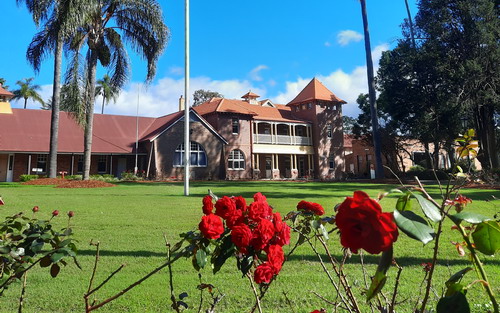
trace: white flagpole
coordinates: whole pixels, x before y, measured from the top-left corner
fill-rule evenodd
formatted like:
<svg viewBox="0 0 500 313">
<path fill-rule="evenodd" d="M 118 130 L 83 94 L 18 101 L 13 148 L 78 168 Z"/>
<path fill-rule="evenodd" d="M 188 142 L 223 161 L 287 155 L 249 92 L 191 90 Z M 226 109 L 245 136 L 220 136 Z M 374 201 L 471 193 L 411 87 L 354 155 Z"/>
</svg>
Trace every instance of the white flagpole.
<svg viewBox="0 0 500 313">
<path fill-rule="evenodd" d="M 189 136 L 190 131 L 189 124 L 189 112 L 190 108 L 189 101 L 190 99 L 189 90 L 190 62 L 189 57 L 190 51 L 189 40 L 190 42 L 189 33 L 189 0 L 185 0 L 185 90 L 184 94 L 185 104 L 184 124 L 185 128 L 184 139 L 184 195 L 189 196 L 190 163 L 190 140 Z"/>
</svg>

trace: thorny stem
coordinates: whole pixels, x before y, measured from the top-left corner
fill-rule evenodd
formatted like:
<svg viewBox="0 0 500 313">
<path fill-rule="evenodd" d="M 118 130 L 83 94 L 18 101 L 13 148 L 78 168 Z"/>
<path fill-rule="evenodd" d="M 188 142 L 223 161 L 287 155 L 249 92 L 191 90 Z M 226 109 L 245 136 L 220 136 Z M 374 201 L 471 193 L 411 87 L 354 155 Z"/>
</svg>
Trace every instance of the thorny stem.
<svg viewBox="0 0 500 313">
<path fill-rule="evenodd" d="M 356 298 L 352 293 L 352 289 L 349 285 L 347 278 L 344 273 L 342 268 L 338 269 L 336 265 L 336 262 L 330 252 L 326 243 L 321 236 L 317 236 L 318 239 L 323 246 L 330 260 L 330 262 L 343 287 L 351 301 L 354 309 L 357 312 L 361 312 L 357 303 Z"/>
<path fill-rule="evenodd" d="M 167 241 L 166 245 L 167 247 L 167 255 L 168 265 L 169 277 L 170 293 L 170 297 L 172 302 L 172 306 L 175 311 L 179 313 L 180 312 L 175 295 L 174 291 L 173 282 L 173 277 L 171 264 L 170 260 L 171 254 L 170 245 Z"/>
<path fill-rule="evenodd" d="M 10 283 L 10 281 L 19 276 L 19 274 L 23 274 L 27 272 L 37 264 L 41 261 L 42 258 L 39 258 L 38 260 L 33 263 L 28 267 L 22 271 L 19 272 L 11 275 L 11 276 L 0 285 L 0 295 L 3 291 L 3 288 Z"/>
<path fill-rule="evenodd" d="M 28 272 L 25 272 L 23 276 L 23 283 L 20 297 L 19 302 L 18 313 L 22 313 L 23 309 L 24 301 L 26 290 L 27 276 Z"/>
<path fill-rule="evenodd" d="M 203 288 L 200 288 L 200 302 L 198 310 L 198 313 L 200 313 L 202 309 L 203 301 Z M 198 274 L 200 285 L 202 284 L 202 275 L 203 274 L 199 273 Z"/>
<path fill-rule="evenodd" d="M 261 308 L 259 296 L 256 289 L 252 278 L 250 274 L 248 272 L 247 275 L 246 275 L 250 282 L 250 284 L 252 288 L 256 301 L 256 305 L 259 311 L 259 313 L 262 313 L 262 308 Z"/>
<path fill-rule="evenodd" d="M 397 291 L 398 289 L 401 272 L 402 272 L 403 268 L 396 263 L 396 265 L 398 269 L 398 273 L 397 273 L 395 285 L 389 310 L 389 313 L 393 313 L 395 312 L 394 309 L 396 302 Z"/>
<path fill-rule="evenodd" d="M 99 255 L 100 249 L 99 250 L 100 244 L 98 241 L 96 244 L 93 244 L 91 241 L 90 245 L 94 245 L 96 246 L 96 255 L 93 269 L 90 281 L 89 282 L 89 286 L 87 292 L 87 294 L 89 294 L 92 288 L 93 283 L 97 269 L 99 259 Z"/>
<path fill-rule="evenodd" d="M 293 228 L 293 230 L 303 235 L 306 240 L 318 258 L 322 267 L 324 271 L 327 275 L 330 281 L 334 287 L 337 293 L 340 297 L 342 301 L 346 306 L 349 312 L 353 312 L 350 308 L 352 304 L 350 303 L 345 299 L 343 294 L 341 293 L 339 288 L 330 274 L 330 273 L 326 267 L 321 257 L 321 256 L 309 238 L 301 233 L 300 231 L 295 228 Z M 334 268 L 335 269 L 337 268 L 336 267 L 334 263 L 332 264 Z M 356 312 L 360 312 L 359 310 Z"/>
</svg>

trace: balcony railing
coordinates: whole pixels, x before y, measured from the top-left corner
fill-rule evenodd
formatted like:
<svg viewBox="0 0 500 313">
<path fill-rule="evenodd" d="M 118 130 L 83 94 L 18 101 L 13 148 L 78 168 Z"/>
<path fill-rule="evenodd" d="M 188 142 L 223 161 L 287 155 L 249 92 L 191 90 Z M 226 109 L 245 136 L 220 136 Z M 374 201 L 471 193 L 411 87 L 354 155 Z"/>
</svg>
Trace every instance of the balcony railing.
<svg viewBox="0 0 500 313">
<path fill-rule="evenodd" d="M 277 135 L 263 134 L 258 134 L 254 136 L 254 143 L 267 144 L 271 144 L 294 145 L 304 145 L 308 146 L 311 145 L 311 138 L 307 137 L 299 136 Z"/>
</svg>

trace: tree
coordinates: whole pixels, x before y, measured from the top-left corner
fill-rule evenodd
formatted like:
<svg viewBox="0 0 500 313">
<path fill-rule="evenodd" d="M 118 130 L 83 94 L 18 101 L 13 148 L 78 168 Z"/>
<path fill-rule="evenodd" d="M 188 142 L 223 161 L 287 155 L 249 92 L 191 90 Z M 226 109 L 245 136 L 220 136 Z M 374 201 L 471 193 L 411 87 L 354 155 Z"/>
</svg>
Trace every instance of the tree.
<svg viewBox="0 0 500 313">
<path fill-rule="evenodd" d="M 451 152 L 454 138 L 458 133 L 464 131 L 463 118 L 468 121 L 467 127 L 474 127 L 477 131 L 481 147 L 478 158 L 484 168 L 498 167 L 498 154 L 495 130 L 495 116 L 500 110 L 500 97 L 498 93 L 500 65 L 500 24 L 493 0 L 470 1 L 466 0 L 420 0 L 419 10 L 415 18 L 414 29 L 415 35 L 418 40 L 414 47 L 411 43 L 411 38 L 406 25 L 403 29 L 403 37 L 395 49 L 383 55 L 379 72 L 379 84 L 381 101 L 392 118 L 402 123 L 402 129 L 425 143 L 435 142 L 434 161 L 436 165 L 438 147 L 441 145 Z"/>
<path fill-rule="evenodd" d="M 53 90 L 51 105 L 52 110 L 51 115 L 49 156 L 49 177 L 54 178 L 57 174 L 57 159 L 60 103 L 60 84 L 61 80 L 63 43 L 68 34 L 74 32 L 76 26 L 79 24 L 80 14 L 86 1 L 78 0 L 47 0 L 43 1 L 35 0 L 16 0 L 17 4 L 25 3 L 36 25 L 39 26 L 41 22 L 45 22 L 41 31 L 36 34 L 31 42 L 27 52 L 27 58 L 33 67 L 35 72 L 39 72 L 42 61 L 49 54 L 54 54 L 54 65 Z"/>
<path fill-rule="evenodd" d="M 0 86 L 3 86 L 1 87 L 7 90 L 7 89 L 10 87 L 4 84 L 6 84 L 6 80 L 5 79 L 0 77 Z"/>
<path fill-rule="evenodd" d="M 208 90 L 201 89 L 197 90 L 193 93 L 193 107 L 197 106 L 215 97 L 221 98 L 225 97 L 223 95 L 217 92 Z"/>
<path fill-rule="evenodd" d="M 42 104 L 45 103 L 38 92 L 42 88 L 38 85 L 32 84 L 34 78 L 26 78 L 26 79 L 15 82 L 20 88 L 13 91 L 14 97 L 12 98 L 13 100 L 24 99 L 24 109 L 26 109 L 28 99 L 38 102 Z"/>
<path fill-rule="evenodd" d="M 93 121 L 96 79 L 96 70 L 98 62 L 111 70 L 110 84 L 115 88 L 120 89 L 128 78 L 130 64 L 124 42 L 128 43 L 133 50 L 144 57 L 147 62 L 147 74 L 146 81 L 151 81 L 155 74 L 157 61 L 163 50 L 168 39 L 168 29 L 164 23 L 161 9 L 156 0 L 126 0 L 121 1 L 113 0 L 87 1 L 88 7 L 80 13 L 84 16 L 84 21 L 71 38 L 69 46 L 73 52 L 66 81 L 69 87 L 69 96 L 73 103 L 78 104 L 76 114 L 77 120 L 84 121 L 84 164 L 83 179 L 88 181 L 90 171 Z M 80 54 L 86 46 L 86 54 L 84 63 Z"/>
<path fill-rule="evenodd" d="M 115 103 L 119 95 L 120 90 L 115 86 L 111 84 L 111 80 L 108 74 L 104 75 L 103 79 L 98 80 L 95 92 L 96 97 L 97 96 L 101 95 L 103 99 L 102 106 L 101 114 L 104 114 L 104 106 L 110 101 L 108 100 L 113 100 Z"/>
<path fill-rule="evenodd" d="M 342 116 L 343 130 L 345 134 L 347 134 L 351 135 L 353 132 L 353 128 L 356 123 L 356 118 L 351 117 L 347 116 Z"/>
<path fill-rule="evenodd" d="M 367 72 L 369 95 L 372 129 L 373 137 L 373 141 L 375 156 L 375 173 L 376 178 L 384 178 L 384 173 L 381 155 L 380 139 L 380 135 L 378 131 L 378 125 L 376 101 L 375 85 L 373 67 L 373 63 L 371 53 L 371 48 L 369 31 L 367 14 L 366 7 L 366 0 L 360 0 L 362 15 L 364 31 L 365 47 L 365 51 L 367 66 Z"/>
</svg>

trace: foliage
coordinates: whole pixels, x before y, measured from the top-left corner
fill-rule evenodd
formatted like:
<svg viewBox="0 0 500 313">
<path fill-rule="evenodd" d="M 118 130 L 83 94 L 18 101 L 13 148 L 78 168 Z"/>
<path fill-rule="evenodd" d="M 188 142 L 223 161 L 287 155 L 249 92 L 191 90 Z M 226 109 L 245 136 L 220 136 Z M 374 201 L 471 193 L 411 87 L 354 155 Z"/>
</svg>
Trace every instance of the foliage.
<svg viewBox="0 0 500 313">
<path fill-rule="evenodd" d="M 0 86 L 6 90 L 10 89 L 8 88 L 10 87 L 6 85 L 6 80 L 4 78 L 0 77 Z"/>
<path fill-rule="evenodd" d="M 55 230 L 51 222 L 53 218 L 60 214 L 58 210 L 52 211 L 52 217 L 48 220 L 40 220 L 34 217 L 40 209 L 36 205 L 32 210 L 34 214 L 32 218 L 30 218 L 21 213 L 8 217 L 0 224 L 0 254 L 1 258 L 0 285 L 0 294 L 3 294 L 6 289 L 15 281 L 21 278 L 33 267 L 38 264 L 43 268 L 50 267 L 49 271 L 51 276 L 55 278 L 59 273 L 61 266 L 67 266 L 67 259 L 71 258 L 76 262 L 77 247 L 72 237 L 73 232 L 68 222 L 68 227 L 64 228 L 59 231 Z M 69 219 L 75 215 L 71 210 L 68 214 Z"/>
<path fill-rule="evenodd" d="M 144 177 L 143 176 L 134 174 L 134 172 L 133 172 L 126 171 L 121 173 L 121 181 L 139 181 L 144 179 Z"/>
<path fill-rule="evenodd" d="M 199 89 L 200 90 L 196 90 L 193 94 L 193 103 L 192 107 L 197 106 L 211 99 L 216 97 L 221 98 L 225 97 L 224 96 L 218 92 L 209 90 Z"/>
<path fill-rule="evenodd" d="M 33 77 L 31 78 L 26 78 L 23 80 L 17 81 L 16 83 L 20 88 L 13 91 L 14 96 L 12 100 L 24 99 L 24 109 L 26 109 L 28 99 L 41 103 L 43 106 L 44 102 L 39 93 L 38 93 L 41 87 L 32 83 L 34 79 Z"/>
<path fill-rule="evenodd" d="M 95 174 L 97 175 L 92 175 L 90 176 L 90 180 L 102 181 L 110 183 L 114 183 L 119 181 L 120 180 L 113 175 L 111 174 L 105 174 L 99 175 L 101 174 Z M 77 176 L 81 177 L 81 175 L 79 175 Z"/>
<path fill-rule="evenodd" d="M 102 96 L 103 101 L 102 103 L 102 107 L 101 114 L 104 114 L 104 106 L 111 100 L 115 103 L 119 95 L 120 89 L 116 86 L 114 86 L 111 82 L 111 78 L 107 74 L 101 79 L 97 80 L 97 85 L 95 91 L 95 95 L 98 96 Z"/>
<path fill-rule="evenodd" d="M 21 182 L 26 182 L 32 180 L 38 179 L 40 177 L 37 175 L 33 175 L 25 174 L 21 174 L 19 178 Z"/>
</svg>

